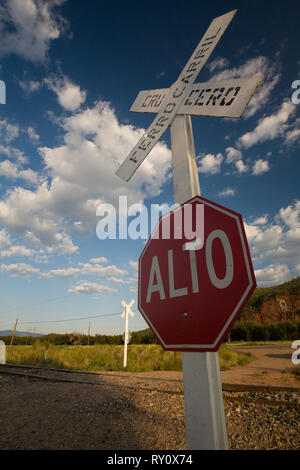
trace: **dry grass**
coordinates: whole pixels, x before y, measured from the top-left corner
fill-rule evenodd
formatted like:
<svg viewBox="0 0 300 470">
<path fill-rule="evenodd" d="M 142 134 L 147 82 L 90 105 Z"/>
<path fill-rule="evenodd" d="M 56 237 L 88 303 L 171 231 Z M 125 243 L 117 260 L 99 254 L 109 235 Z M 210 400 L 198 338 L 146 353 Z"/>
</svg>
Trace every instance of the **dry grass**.
<svg viewBox="0 0 300 470">
<path fill-rule="evenodd" d="M 88 346 L 49 346 L 47 356 L 47 361 L 44 360 L 46 351 L 46 346 L 37 342 L 32 346 L 7 346 L 7 363 L 41 366 L 77 370 L 102 371 L 123 371 L 123 346 L 110 345 Z M 127 371 L 133 372 L 156 371 L 182 371 L 182 365 L 181 353 L 165 351 L 158 345 L 128 345 L 127 367 Z M 226 346 L 222 346 L 219 352 L 220 364 L 221 370 L 225 370 L 238 365 L 247 365 L 251 360 L 251 354 L 235 351 Z"/>
</svg>

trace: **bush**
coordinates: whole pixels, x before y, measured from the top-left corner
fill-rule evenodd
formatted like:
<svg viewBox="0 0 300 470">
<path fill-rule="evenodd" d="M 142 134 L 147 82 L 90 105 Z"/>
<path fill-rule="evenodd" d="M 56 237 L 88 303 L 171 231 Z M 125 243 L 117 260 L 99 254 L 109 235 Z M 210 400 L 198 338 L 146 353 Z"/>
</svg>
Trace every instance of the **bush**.
<svg viewBox="0 0 300 470">
<path fill-rule="evenodd" d="M 243 341 L 247 342 L 264 341 L 292 341 L 300 339 L 300 322 L 295 323 L 291 322 L 268 323 L 242 322 L 244 323 L 239 322 L 234 325 L 231 331 L 231 341 Z"/>
</svg>

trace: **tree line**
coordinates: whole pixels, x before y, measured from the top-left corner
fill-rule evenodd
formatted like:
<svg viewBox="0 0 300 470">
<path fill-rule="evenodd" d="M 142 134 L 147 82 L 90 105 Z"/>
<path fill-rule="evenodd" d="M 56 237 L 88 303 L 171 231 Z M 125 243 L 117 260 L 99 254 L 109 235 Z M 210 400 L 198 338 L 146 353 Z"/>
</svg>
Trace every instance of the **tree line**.
<svg viewBox="0 0 300 470">
<path fill-rule="evenodd" d="M 245 341 L 249 342 L 260 341 L 292 341 L 300 339 L 300 322 L 295 322 L 259 323 L 250 321 L 248 322 L 237 322 L 233 327 L 228 338 L 224 342 L 230 342 Z M 90 345 L 123 345 L 123 335 L 104 335 L 98 334 L 90 336 L 74 332 L 70 334 L 58 334 L 52 333 L 41 337 L 15 336 L 13 343 L 15 345 L 31 345 L 37 342 L 50 345 L 67 345 L 72 346 L 81 345 L 85 346 Z M 155 336 L 149 328 L 138 332 L 132 332 L 131 344 L 159 344 Z M 11 340 L 11 336 L 5 336 L 0 338 L 5 344 L 9 345 Z"/>
</svg>

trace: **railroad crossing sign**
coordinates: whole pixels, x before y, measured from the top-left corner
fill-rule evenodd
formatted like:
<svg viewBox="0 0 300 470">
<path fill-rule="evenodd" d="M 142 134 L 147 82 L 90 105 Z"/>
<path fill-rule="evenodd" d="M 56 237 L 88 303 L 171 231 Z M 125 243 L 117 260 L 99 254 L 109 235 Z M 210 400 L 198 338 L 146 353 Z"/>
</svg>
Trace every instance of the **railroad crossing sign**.
<svg viewBox="0 0 300 470">
<path fill-rule="evenodd" d="M 128 315 L 129 313 L 131 317 L 134 317 L 134 314 L 131 308 L 135 301 L 133 298 L 130 303 L 127 305 L 125 301 L 123 299 L 121 303 L 124 308 L 124 310 L 121 316 L 121 319 L 125 317 L 125 321 L 124 342 L 124 358 L 123 365 L 125 369 L 127 365 L 127 346 L 130 341 L 129 335 L 128 324 Z"/>
<path fill-rule="evenodd" d="M 190 351 L 217 351 L 227 335 L 237 317 L 254 291 L 256 284 L 242 219 L 239 214 L 198 196 L 167 214 L 161 218 L 146 245 L 139 259 L 139 310 L 165 350 Z M 177 236 L 178 228 L 178 221 L 185 225 L 195 226 L 202 222 L 204 227 L 196 227 L 196 239 L 200 242 L 193 245 L 190 241 L 187 230 L 180 230 L 181 237 Z M 199 205 L 204 205 L 204 217 L 198 221 L 193 215 Z M 163 239 L 161 235 L 163 231 L 163 225 L 169 228 L 170 237 Z M 191 206 L 190 221 L 183 214 L 187 205 Z M 203 234 L 203 240 L 199 240 L 199 234 Z"/>
<path fill-rule="evenodd" d="M 212 82 L 193 84 L 190 92 L 179 108 L 177 114 L 188 115 L 240 118 L 243 114 L 252 97 L 262 82 L 263 77 L 254 77 L 252 78 L 243 78 Z M 157 113 L 162 109 L 169 89 L 150 90 L 140 91 L 129 111 L 140 112 Z M 176 83 L 170 87 L 174 90 Z"/>
<path fill-rule="evenodd" d="M 215 116 L 240 117 L 262 80 L 262 77 L 247 79 L 241 79 L 222 82 L 199 84 L 194 85 L 195 80 L 202 69 L 233 18 L 237 10 L 233 11 L 214 19 L 183 70 L 176 81 L 169 89 L 145 91 L 140 92 L 130 110 L 141 112 L 158 112 L 156 117 L 144 135 L 139 141 L 116 172 L 121 179 L 128 181 L 175 119 L 176 115 L 188 114 Z"/>
<path fill-rule="evenodd" d="M 141 92 L 133 106 L 135 111 L 147 110 L 158 113 L 153 122 L 116 172 L 119 177 L 126 181 L 130 179 L 170 125 L 172 156 L 174 195 L 175 203 L 182 204 L 200 194 L 200 189 L 191 122 L 191 114 L 236 117 L 244 110 L 262 79 L 261 77 L 243 82 L 232 81 L 194 85 L 195 80 L 238 10 L 234 10 L 213 20 L 176 82 L 163 93 L 156 91 L 148 99 L 149 92 Z M 220 450 L 228 448 L 228 444 L 220 372 L 218 352 L 197 352 L 188 350 L 182 354 L 187 449 Z M 216 273 L 215 281 L 222 279 L 222 274 Z M 243 245 L 244 233 L 238 242 Z M 164 97 L 152 96 L 166 93 Z M 223 307 L 221 300 L 219 304 L 220 311 Z M 225 212 L 229 216 L 230 211 L 224 208 Z M 218 338 L 212 344 L 218 345 Z M 195 253 L 189 246 L 190 253 Z M 193 277 L 194 287 L 197 283 Z M 254 280 L 253 271 L 250 276 Z M 243 263 L 247 264 L 246 256 Z M 188 313 L 184 308 L 182 313 Z M 222 334 L 226 333 L 226 326 Z"/>
</svg>

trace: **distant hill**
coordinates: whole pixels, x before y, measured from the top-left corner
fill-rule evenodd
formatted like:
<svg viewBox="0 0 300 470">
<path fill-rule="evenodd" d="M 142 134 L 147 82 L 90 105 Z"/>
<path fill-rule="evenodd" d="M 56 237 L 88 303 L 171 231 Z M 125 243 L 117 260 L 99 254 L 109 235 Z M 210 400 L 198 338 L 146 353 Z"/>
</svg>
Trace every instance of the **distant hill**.
<svg viewBox="0 0 300 470">
<path fill-rule="evenodd" d="M 257 288 L 248 302 L 239 319 L 241 321 L 256 321 L 261 323 L 268 322 L 291 321 L 293 322 L 300 321 L 300 277 L 296 278 L 276 286 L 264 288 Z"/>
<path fill-rule="evenodd" d="M 45 336 L 42 334 L 29 332 L 17 331 L 15 332 L 15 336 L 25 336 L 36 337 L 40 337 Z M 13 334 L 13 330 L 4 330 L 0 331 L 0 336 L 10 336 Z"/>
</svg>

